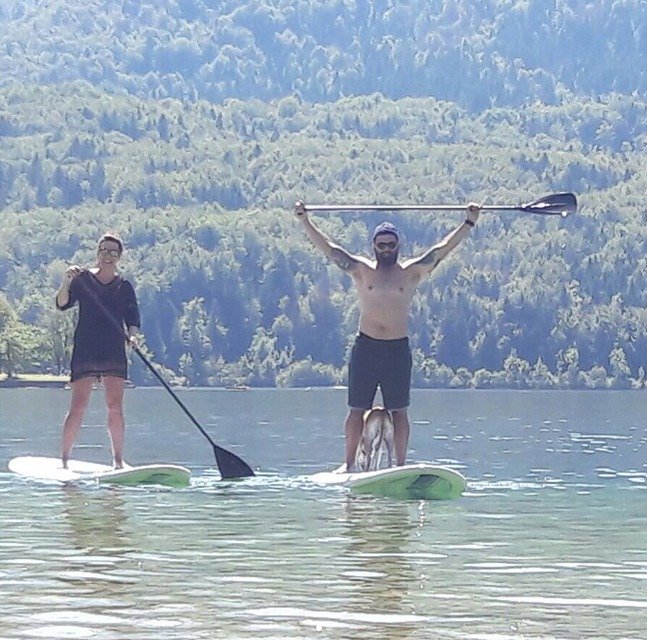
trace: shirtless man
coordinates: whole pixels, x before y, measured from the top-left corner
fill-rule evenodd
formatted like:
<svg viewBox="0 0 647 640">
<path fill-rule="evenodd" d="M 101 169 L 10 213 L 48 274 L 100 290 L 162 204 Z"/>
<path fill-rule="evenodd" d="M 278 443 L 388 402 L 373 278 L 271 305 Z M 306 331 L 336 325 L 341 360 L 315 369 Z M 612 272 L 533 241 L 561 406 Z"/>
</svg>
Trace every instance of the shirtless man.
<svg viewBox="0 0 647 640">
<path fill-rule="evenodd" d="M 308 216 L 305 203 L 298 201 L 294 210 L 310 240 L 333 262 L 353 277 L 358 296 L 360 309 L 359 331 L 350 356 L 348 379 L 348 396 L 349 412 L 345 422 L 345 454 L 347 471 L 353 470 L 355 453 L 362 433 L 364 412 L 372 407 L 378 383 L 381 389 L 385 408 L 392 413 L 395 432 L 394 439 L 397 466 L 405 464 L 410 430 L 407 411 L 410 402 L 411 354 L 408 338 L 408 316 L 416 288 L 463 239 L 475 225 L 480 213 L 480 204 L 470 203 L 467 207 L 466 220 L 443 239 L 418 257 L 398 262 L 399 244 L 399 232 L 391 222 L 383 222 L 375 228 L 372 239 L 375 260 L 352 254 L 333 242 L 314 225 Z"/>
</svg>

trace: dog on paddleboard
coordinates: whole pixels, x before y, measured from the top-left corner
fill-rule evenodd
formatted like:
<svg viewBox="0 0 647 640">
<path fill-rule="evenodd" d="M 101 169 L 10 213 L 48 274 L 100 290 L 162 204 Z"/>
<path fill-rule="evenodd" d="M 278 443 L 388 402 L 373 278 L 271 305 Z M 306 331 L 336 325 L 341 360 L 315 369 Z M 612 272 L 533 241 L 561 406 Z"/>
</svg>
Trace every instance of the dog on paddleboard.
<svg viewBox="0 0 647 640">
<path fill-rule="evenodd" d="M 375 407 L 365 412 L 363 419 L 364 423 L 361 438 L 356 451 L 354 467 L 358 471 L 371 471 L 391 467 L 395 462 L 394 431 L 393 419 L 389 411 L 381 407 Z"/>
</svg>

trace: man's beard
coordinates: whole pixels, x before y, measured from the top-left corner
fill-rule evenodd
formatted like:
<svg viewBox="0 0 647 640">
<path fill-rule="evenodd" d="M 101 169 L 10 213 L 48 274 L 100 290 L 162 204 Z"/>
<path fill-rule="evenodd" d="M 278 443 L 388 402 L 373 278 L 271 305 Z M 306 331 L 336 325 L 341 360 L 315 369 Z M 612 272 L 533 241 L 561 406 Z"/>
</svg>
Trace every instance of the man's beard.
<svg viewBox="0 0 647 640">
<path fill-rule="evenodd" d="M 383 254 L 375 251 L 375 255 L 378 266 L 393 266 L 397 261 L 398 255 L 398 251 L 396 250 L 388 254 Z"/>
</svg>

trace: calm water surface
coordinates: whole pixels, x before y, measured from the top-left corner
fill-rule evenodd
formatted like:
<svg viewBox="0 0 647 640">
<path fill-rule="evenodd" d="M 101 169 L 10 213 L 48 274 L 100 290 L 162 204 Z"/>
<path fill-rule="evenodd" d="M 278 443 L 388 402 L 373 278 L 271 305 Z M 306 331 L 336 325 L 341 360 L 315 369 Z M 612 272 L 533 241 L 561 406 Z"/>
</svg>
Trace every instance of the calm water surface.
<svg viewBox="0 0 647 640">
<path fill-rule="evenodd" d="M 127 391 L 128 458 L 132 465 L 161 460 L 190 466 L 194 477 L 188 489 L 41 485 L 0 472 L 0 640 L 40 638 L 147 639 L 273 638 L 538 640 L 542 639 L 647 639 L 647 398 L 643 392 L 550 392 L 416 391 L 412 402 L 411 460 L 440 462 L 460 468 L 469 480 L 469 493 L 457 501 L 438 503 L 406 502 L 351 495 L 342 488 L 314 486 L 307 475 L 339 464 L 343 447 L 344 390 L 246 391 L 197 390 L 181 392 L 182 399 L 215 440 L 260 470 L 256 478 L 235 482 L 220 482 L 211 447 L 162 389 L 135 389 Z M 60 424 L 70 398 L 66 390 L 0 389 L 0 452 L 4 461 L 16 455 L 57 455 Z M 104 463 L 109 457 L 100 396 L 96 394 L 74 456 Z"/>
</svg>

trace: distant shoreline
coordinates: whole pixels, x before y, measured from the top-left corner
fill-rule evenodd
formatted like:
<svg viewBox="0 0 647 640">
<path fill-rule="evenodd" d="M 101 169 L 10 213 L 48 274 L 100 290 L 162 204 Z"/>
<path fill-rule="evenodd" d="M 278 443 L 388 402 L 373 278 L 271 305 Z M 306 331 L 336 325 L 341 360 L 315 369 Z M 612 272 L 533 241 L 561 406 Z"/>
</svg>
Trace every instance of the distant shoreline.
<svg viewBox="0 0 647 640">
<path fill-rule="evenodd" d="M 441 391 L 508 391 L 531 392 L 536 391 L 567 392 L 576 391 L 580 392 L 597 391 L 647 391 L 647 386 L 636 388 L 615 388 L 611 387 L 591 388 L 575 387 L 577 388 L 544 387 L 534 388 L 509 386 L 489 387 L 411 386 L 412 391 L 428 390 Z M 70 382 L 69 375 L 34 374 L 21 374 L 15 377 L 8 377 L 4 374 L 0 374 L 0 388 L 70 388 Z M 348 388 L 344 385 L 277 387 L 257 387 L 240 384 L 225 386 L 173 386 L 174 391 L 185 391 L 208 390 L 231 392 L 235 392 L 274 389 L 287 389 L 307 391 L 322 390 L 344 391 Z M 126 380 L 126 389 L 138 388 L 155 389 L 164 388 L 160 385 L 154 384 L 135 385 L 132 381 Z"/>
<path fill-rule="evenodd" d="M 33 373 L 31 374 L 23 374 L 13 377 L 9 377 L 4 374 L 0 375 L 0 388 L 70 388 L 70 379 L 69 375 L 64 375 L 42 374 Z M 134 388 L 135 386 L 130 380 L 126 380 L 125 384 L 126 388 Z"/>
<path fill-rule="evenodd" d="M 22 374 L 14 377 L 10 377 L 4 376 L 0 377 L 0 388 L 13 388 L 36 387 L 48 388 L 46 387 L 61 388 L 69 383 L 69 376 L 65 375 L 35 374 Z"/>
</svg>

